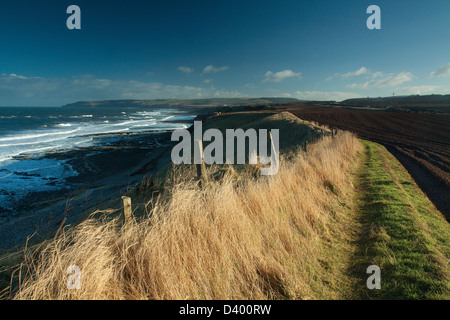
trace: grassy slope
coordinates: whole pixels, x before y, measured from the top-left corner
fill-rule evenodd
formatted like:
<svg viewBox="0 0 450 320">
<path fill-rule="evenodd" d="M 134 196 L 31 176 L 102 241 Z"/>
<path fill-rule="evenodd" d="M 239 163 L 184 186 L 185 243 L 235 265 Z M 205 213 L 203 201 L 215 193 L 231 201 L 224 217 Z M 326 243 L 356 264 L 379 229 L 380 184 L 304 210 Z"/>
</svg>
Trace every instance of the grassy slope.
<svg viewBox="0 0 450 320">
<path fill-rule="evenodd" d="M 448 262 L 450 257 L 450 231 L 448 223 L 440 213 L 418 187 L 408 173 L 395 158 L 382 146 L 364 140 L 365 152 L 359 174 L 358 188 L 363 191 L 359 196 L 359 202 L 362 232 L 359 244 L 360 249 L 355 258 L 355 264 L 353 270 L 360 274 L 365 281 L 369 275 L 364 275 L 367 267 L 372 264 L 378 265 L 381 269 L 381 290 L 371 290 L 365 289 L 365 284 L 360 281 L 356 287 L 360 298 L 405 299 L 450 299 L 450 271 Z"/>
<path fill-rule="evenodd" d="M 225 177 L 220 181 L 211 181 L 207 188 L 199 189 L 190 177 L 190 172 L 174 172 L 182 181 L 172 185 L 168 194 L 162 195 L 150 213 L 125 230 L 118 221 L 85 221 L 73 232 L 69 231 L 47 246 L 41 253 L 29 257 L 34 263 L 29 271 L 34 275 L 25 282 L 16 298 L 61 299 L 94 298 L 121 299 L 272 299 L 338 299 L 350 289 L 344 275 L 349 255 L 336 239 L 345 235 L 345 227 L 338 222 L 347 220 L 345 207 L 339 197 L 348 193 L 351 184 L 348 176 L 359 145 L 355 137 L 348 133 L 342 133 L 333 139 L 328 137 L 309 148 L 307 155 L 302 152 L 288 161 L 282 161 L 278 175 L 256 179 L 243 172 Z M 71 291 L 66 288 L 66 267 L 74 263 L 79 265 L 87 282 L 83 283 L 81 290 Z M 283 128 L 295 126 L 300 130 L 304 123 L 287 115 L 275 115 L 272 120 L 278 121 L 284 118 L 287 122 Z M 259 115 L 264 118 L 272 115 Z"/>
<path fill-rule="evenodd" d="M 189 231 L 202 230 L 203 235 L 218 227 L 215 221 L 212 226 L 206 218 L 220 214 L 226 222 L 223 226 L 223 234 L 238 238 L 239 247 L 235 242 L 214 245 L 210 250 L 219 250 L 223 256 L 221 260 L 207 259 L 218 267 L 236 272 L 245 264 L 245 281 L 235 279 L 240 274 L 227 272 L 228 279 L 205 270 L 196 269 L 201 279 L 210 278 L 211 285 L 197 284 L 199 289 L 192 295 L 193 283 L 186 287 L 182 296 L 209 298 L 243 298 L 262 298 L 266 297 L 288 299 L 450 299 L 448 260 L 450 256 L 450 231 L 447 222 L 417 186 L 407 172 L 393 156 L 378 144 L 362 141 L 365 150 L 358 153 L 361 161 L 353 176 L 346 170 L 327 169 L 325 176 L 316 170 L 326 158 L 327 167 L 330 156 L 321 156 L 321 152 L 331 152 L 327 147 L 310 155 L 319 162 L 304 163 L 296 169 L 290 168 L 269 190 L 252 187 L 239 195 L 239 201 L 227 202 L 219 199 L 237 197 L 232 190 L 218 188 L 210 194 L 203 207 L 180 207 L 183 212 L 177 219 L 189 218 L 188 228 L 181 228 L 173 234 L 174 239 L 194 239 L 192 234 L 183 234 Z M 261 127 L 280 128 L 280 132 L 291 132 L 287 138 L 280 134 L 283 149 L 300 142 L 305 135 L 297 119 L 287 116 L 241 115 L 219 116 L 203 127 Z M 181 257 L 193 262 L 204 261 L 209 254 L 191 249 L 199 247 L 208 248 L 215 237 L 202 237 L 194 241 L 206 241 L 199 246 L 183 248 Z M 381 267 L 381 290 L 368 290 L 366 286 L 366 268 L 373 264 Z M 111 265 L 117 264 L 117 270 L 127 269 L 137 252 L 123 252 L 118 256 L 112 255 Z M 120 235 L 112 226 L 107 235 L 126 246 L 140 244 L 142 239 L 134 239 L 134 235 Z M 147 293 L 143 297 L 166 298 L 181 297 L 181 282 L 175 291 L 154 291 Z M 261 282 L 266 285 L 254 287 L 251 294 L 232 287 L 240 282 L 243 287 Z M 185 244 L 175 241 L 175 247 L 164 237 L 157 241 L 154 246 L 170 245 L 172 249 Z M 147 234 L 148 225 L 136 226 L 136 234 Z M 145 263 L 149 248 L 143 247 L 140 263 Z M 315 177 L 302 180 L 302 173 L 297 177 L 297 170 L 312 170 L 304 177 Z M 175 269 L 182 280 L 185 263 Z M 157 284 L 148 284 L 146 279 L 137 277 L 136 281 L 151 287 Z M 266 244 L 263 248 L 253 242 L 261 237 Z M 241 201 L 249 204 L 240 209 L 233 204 Z M 173 222 L 168 221 L 166 232 L 171 235 Z M 105 238 L 105 230 L 99 228 L 98 239 Z M 95 250 L 88 240 L 84 251 Z M 256 257 L 264 266 L 258 265 L 251 271 Z M 184 196 L 196 197 L 201 195 L 190 191 Z M 253 238 L 241 238 L 244 234 L 233 230 L 244 231 Z M 295 220 L 304 221 L 306 216 L 308 223 L 292 224 Z M 161 265 L 161 270 L 167 270 L 174 265 Z M 110 293 L 102 291 L 101 295 L 111 298 Z M 130 295 L 126 297 L 142 297 L 141 293 Z M 52 283 L 56 273 L 47 278 Z M 280 219 L 272 220 L 275 211 Z M 235 257 L 235 253 L 242 251 L 243 256 Z M 20 264 L 16 256 L 9 258 Z M 192 214 L 197 210 L 204 213 L 200 215 Z M 262 221 L 257 215 L 267 215 Z M 97 296 L 93 292 L 84 297 Z M 242 258 L 248 255 L 253 258 L 249 260 Z M 255 208 L 245 214 L 246 208 Z M 310 223 L 316 226 L 310 230 Z M 123 295 L 117 290 L 117 297 Z M 222 237 L 221 242 L 229 241 Z M 315 199 L 310 203 L 312 194 Z M 246 250 L 251 247 L 251 253 Z"/>
</svg>

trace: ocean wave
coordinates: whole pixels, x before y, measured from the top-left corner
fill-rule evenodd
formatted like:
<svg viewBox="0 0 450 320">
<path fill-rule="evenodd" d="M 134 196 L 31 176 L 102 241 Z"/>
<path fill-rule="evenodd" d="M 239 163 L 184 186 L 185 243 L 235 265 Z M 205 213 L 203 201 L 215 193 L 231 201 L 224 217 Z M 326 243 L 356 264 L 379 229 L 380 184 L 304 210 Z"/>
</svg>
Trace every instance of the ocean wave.
<svg viewBox="0 0 450 320">
<path fill-rule="evenodd" d="M 132 114 L 132 115 L 142 117 L 153 116 L 151 117 L 155 116 L 158 116 L 162 113 L 158 111 L 140 111 L 142 112 L 137 112 Z"/>
<path fill-rule="evenodd" d="M 174 118 L 174 116 L 168 116 L 164 118 L 160 121 L 166 121 L 172 118 Z"/>
<path fill-rule="evenodd" d="M 29 139 L 40 138 L 45 136 L 56 135 L 70 134 L 76 132 L 80 130 L 80 128 L 76 128 L 76 129 L 68 131 L 55 131 L 37 134 L 37 133 L 28 134 L 12 136 L 8 136 L 0 138 L 0 142 L 3 141 L 20 140 Z"/>
<path fill-rule="evenodd" d="M 78 174 L 65 160 L 43 159 L 33 160 L 32 159 L 19 161 L 13 160 L 6 165 L 7 169 L 3 169 L 6 174 L 0 176 L 2 189 L 7 190 L 9 194 L 0 199 L 2 205 L 13 204 L 31 192 L 48 190 L 49 191 L 64 188 L 64 179 L 71 176 L 75 176 Z M 29 173 L 32 172 L 32 174 L 24 176 L 24 173 Z"/>
<path fill-rule="evenodd" d="M 139 128 L 152 126 L 152 124 L 136 124 L 138 125 L 134 125 L 130 127 L 131 129 L 135 128 Z"/>
<path fill-rule="evenodd" d="M 44 151 L 55 150 L 62 147 L 62 145 L 54 145 L 56 146 L 39 147 L 39 148 L 35 147 L 33 148 L 23 149 L 13 152 L 11 152 L 0 154 L 0 167 L 3 167 L 2 168 L 6 165 L 16 157 L 22 155 L 27 155 L 43 153 Z"/>
<path fill-rule="evenodd" d="M 28 150 L 23 150 L 19 153 L 16 155 L 21 155 L 26 154 L 24 155 L 40 152 L 47 150 L 57 149 L 62 147 L 62 145 L 55 145 L 57 146 L 52 146 L 36 148 L 26 149 Z"/>
<path fill-rule="evenodd" d="M 8 147 L 23 146 L 28 145 L 39 144 L 43 144 L 55 141 L 58 141 L 62 139 L 66 139 L 66 137 L 58 137 L 60 138 L 56 138 L 45 140 L 41 140 L 37 142 L 35 140 L 26 142 L 13 143 L 5 144 L 0 144 L 0 147 L 4 147 L 2 148 Z"/>
<path fill-rule="evenodd" d="M 95 139 L 90 139 L 86 140 L 88 136 L 105 135 L 129 132 L 136 133 L 147 130 L 175 129 L 186 128 L 186 125 L 160 122 L 169 119 L 174 119 L 173 112 L 156 111 L 145 111 L 129 113 L 126 117 L 121 116 L 118 118 L 114 116 L 110 117 L 103 116 L 102 119 L 94 120 L 96 117 L 88 113 L 81 115 L 70 116 L 70 118 L 87 118 L 81 122 L 71 122 L 68 116 L 66 121 L 61 119 L 60 122 L 52 123 L 48 123 L 48 128 L 42 128 L 35 130 L 31 130 L 18 132 L 14 135 L 10 132 L 8 136 L 0 136 L 0 167 L 10 160 L 14 159 L 18 156 L 22 155 L 33 156 L 33 154 L 39 155 L 51 150 L 68 149 L 88 146 L 94 143 L 100 143 Z M 178 114 L 174 118 L 180 118 Z"/>
<path fill-rule="evenodd" d="M 131 120 L 129 121 L 121 122 L 113 124 L 111 125 L 114 126 L 122 126 L 136 122 L 137 121 Z"/>
<path fill-rule="evenodd" d="M 131 129 L 129 128 L 125 128 L 121 129 L 115 130 L 109 130 L 101 133 L 103 134 L 114 133 L 128 131 Z"/>
<path fill-rule="evenodd" d="M 157 120 L 153 119 L 141 119 L 137 120 L 128 120 L 126 121 L 113 124 L 111 125 L 114 126 L 124 126 L 128 125 L 133 126 L 140 125 L 151 126 L 157 124 Z"/>
<path fill-rule="evenodd" d="M 92 118 L 93 116 L 94 115 L 86 114 L 88 115 L 83 115 L 69 116 L 69 118 L 73 119 L 88 118 Z"/>
</svg>

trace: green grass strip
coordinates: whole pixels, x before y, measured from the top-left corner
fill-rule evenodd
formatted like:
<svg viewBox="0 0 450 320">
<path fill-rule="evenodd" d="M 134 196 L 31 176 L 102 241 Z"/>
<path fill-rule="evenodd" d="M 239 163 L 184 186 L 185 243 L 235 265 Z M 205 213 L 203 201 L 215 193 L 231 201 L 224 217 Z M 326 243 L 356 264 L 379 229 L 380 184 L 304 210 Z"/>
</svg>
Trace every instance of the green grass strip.
<svg viewBox="0 0 450 320">
<path fill-rule="evenodd" d="M 383 146 L 367 141 L 362 141 L 365 148 L 365 154 L 359 174 L 358 189 L 362 191 L 359 196 L 359 204 L 363 231 L 359 243 L 359 252 L 355 258 L 355 269 L 361 280 L 356 286 L 361 299 L 450 299 L 450 272 L 449 268 L 450 246 L 450 230 L 448 222 L 423 193 L 405 169 Z M 367 289 L 365 282 L 370 275 L 365 273 L 368 265 L 378 265 L 381 269 L 381 289 Z"/>
</svg>

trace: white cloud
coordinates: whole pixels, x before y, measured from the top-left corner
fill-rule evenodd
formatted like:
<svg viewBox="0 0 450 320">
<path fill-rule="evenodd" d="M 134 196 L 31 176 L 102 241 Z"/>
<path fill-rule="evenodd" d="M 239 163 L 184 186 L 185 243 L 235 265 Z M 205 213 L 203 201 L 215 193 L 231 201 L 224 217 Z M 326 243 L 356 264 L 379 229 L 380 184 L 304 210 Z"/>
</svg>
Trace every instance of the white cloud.
<svg viewBox="0 0 450 320">
<path fill-rule="evenodd" d="M 55 79 L 19 76 L 14 74 L 10 75 L 0 74 L 0 105 L 42 105 L 55 106 L 81 100 L 130 99 L 184 98 L 235 97 L 243 96 L 240 92 L 229 90 L 222 90 L 211 87 L 205 88 L 201 87 L 173 85 L 156 82 L 149 82 L 130 80 L 120 80 L 100 79 L 89 75 L 72 78 Z"/>
<path fill-rule="evenodd" d="M 367 74 L 369 72 L 367 68 L 363 67 L 361 67 L 361 68 L 355 71 L 349 72 L 342 75 L 343 78 L 353 77 L 355 76 L 359 76 L 365 74 Z"/>
<path fill-rule="evenodd" d="M 354 83 L 347 86 L 348 88 L 355 89 L 368 89 L 377 88 L 392 87 L 397 86 L 404 83 L 412 81 L 414 77 L 412 73 L 408 72 L 403 72 L 396 74 L 393 73 L 389 74 L 384 74 L 380 72 L 375 72 L 377 73 L 372 74 L 372 79 L 367 81 L 363 83 Z"/>
<path fill-rule="evenodd" d="M 430 74 L 429 76 L 430 78 L 442 76 L 449 76 L 450 74 L 450 63 L 446 65 L 441 67 L 437 70 L 431 73 Z"/>
<path fill-rule="evenodd" d="M 420 94 L 418 95 L 435 94 L 446 94 L 450 91 L 450 87 L 439 86 L 427 85 L 423 85 L 421 86 L 411 86 L 401 87 L 397 89 L 396 90 L 396 95 L 415 95 Z"/>
<path fill-rule="evenodd" d="M 213 83 L 213 79 L 205 79 L 203 82 L 203 83 L 208 84 L 209 84 Z"/>
<path fill-rule="evenodd" d="M 291 78 L 297 78 L 301 79 L 301 72 L 297 73 L 292 71 L 292 70 L 287 69 L 285 70 L 274 73 L 270 71 L 267 71 L 265 75 L 264 82 L 270 81 L 273 82 L 280 82 L 286 79 Z"/>
<path fill-rule="evenodd" d="M 194 71 L 194 69 L 189 67 L 181 66 L 176 69 L 184 73 L 193 73 Z"/>
<path fill-rule="evenodd" d="M 358 83 L 354 83 L 347 85 L 348 88 L 353 89 L 362 89 L 360 90 L 376 88 L 392 87 L 397 86 L 406 82 L 412 81 L 414 77 L 412 73 L 408 72 L 392 73 L 386 74 L 379 71 L 375 72 L 371 71 L 365 67 L 362 67 L 354 71 L 348 72 L 343 74 L 337 73 L 331 76 L 326 79 L 328 81 L 334 78 L 338 77 L 344 80 L 355 77 L 363 76 L 367 81 Z"/>
<path fill-rule="evenodd" d="M 4 79 L 28 79 L 28 77 L 20 75 L 14 74 L 16 73 L 10 73 L 12 74 L 7 75 L 9 74 L 1 74 L 1 77 Z"/>
<path fill-rule="evenodd" d="M 348 78 L 362 75 L 366 74 L 370 74 L 370 72 L 366 67 L 362 67 L 359 69 L 354 71 L 348 72 L 344 74 L 339 73 L 335 73 L 335 74 L 331 76 L 326 79 L 328 81 L 334 79 L 332 78 L 340 77 L 344 79 Z"/>
<path fill-rule="evenodd" d="M 372 74 L 372 78 L 378 78 L 383 76 L 383 73 L 378 71 L 379 72 L 376 72 Z"/>
<path fill-rule="evenodd" d="M 205 74 L 212 73 L 216 73 L 222 71 L 228 70 L 229 68 L 228 66 L 218 67 L 214 67 L 213 65 L 209 65 L 204 68 L 202 73 Z"/>
<path fill-rule="evenodd" d="M 244 86 L 244 88 L 247 88 L 254 89 L 258 87 L 253 83 L 246 83 Z"/>
</svg>

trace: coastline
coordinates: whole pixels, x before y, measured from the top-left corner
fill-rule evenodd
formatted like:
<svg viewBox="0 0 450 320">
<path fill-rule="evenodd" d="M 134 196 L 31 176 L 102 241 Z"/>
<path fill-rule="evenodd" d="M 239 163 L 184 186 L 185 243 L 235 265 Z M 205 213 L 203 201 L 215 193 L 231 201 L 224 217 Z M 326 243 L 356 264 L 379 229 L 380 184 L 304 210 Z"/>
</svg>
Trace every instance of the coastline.
<svg viewBox="0 0 450 320">
<path fill-rule="evenodd" d="M 93 207 L 118 196 L 129 188 L 139 185 L 144 177 L 155 173 L 170 162 L 170 152 L 172 144 L 170 138 L 172 130 L 153 130 L 137 133 L 113 134 L 97 135 L 96 139 L 108 139 L 109 141 L 102 145 L 51 152 L 42 156 L 46 159 L 65 160 L 79 174 L 64 179 L 65 189 L 54 191 L 40 191 L 32 192 L 18 202 L 17 206 L 9 219 L 0 225 L 0 252 L 20 247 L 26 243 L 30 244 L 39 242 L 54 235 L 61 225 L 76 225 L 85 219 L 85 212 Z M 183 121 L 189 124 L 191 121 Z"/>
</svg>

